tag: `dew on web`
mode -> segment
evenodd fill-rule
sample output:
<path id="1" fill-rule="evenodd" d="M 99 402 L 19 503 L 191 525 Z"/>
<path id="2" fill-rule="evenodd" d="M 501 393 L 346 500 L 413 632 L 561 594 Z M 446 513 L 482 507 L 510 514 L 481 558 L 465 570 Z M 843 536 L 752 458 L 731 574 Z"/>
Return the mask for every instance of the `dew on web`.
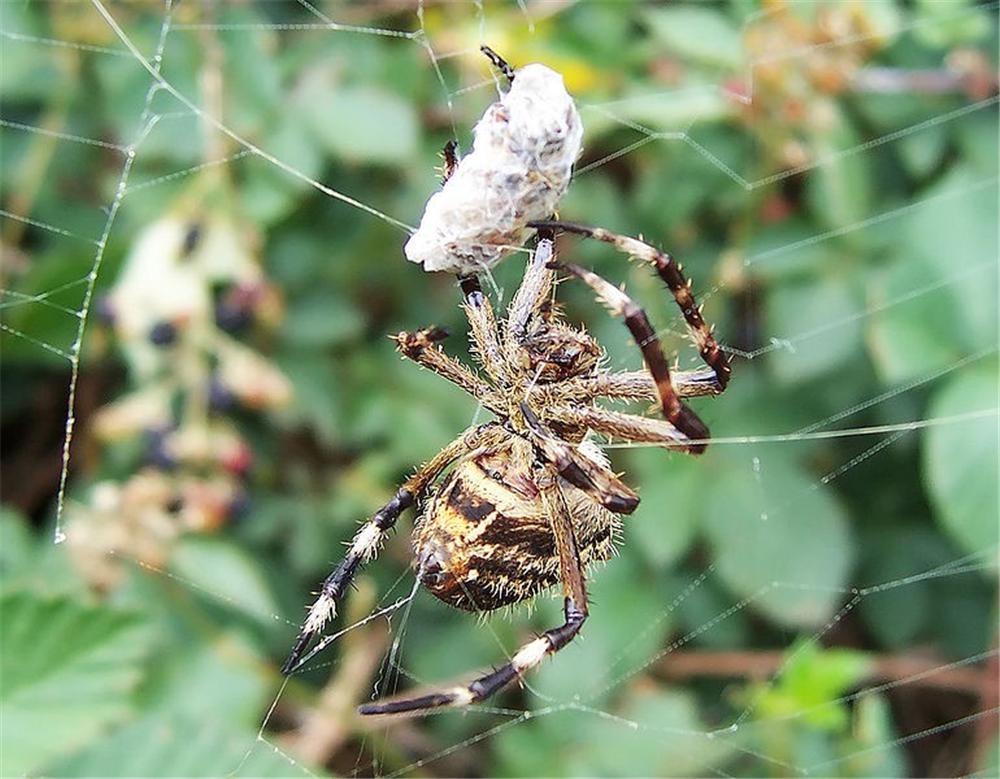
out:
<path id="1" fill-rule="evenodd" d="M 735 364 L 732 389 L 702 408 L 713 432 L 709 454 L 693 464 L 643 443 L 602 441 L 643 494 L 643 511 L 627 522 L 622 556 L 592 573 L 593 612 L 580 638 L 501 698 L 420 719 L 355 722 L 355 703 L 467 680 L 474 669 L 508 661 L 530 632 L 558 624 L 559 599 L 540 598 L 533 613 L 491 618 L 444 616 L 409 573 L 405 528 L 369 568 L 388 568 L 353 595 L 363 612 L 343 616 L 295 676 L 280 681 L 272 662 L 298 627 L 303 591 L 273 593 L 283 572 L 256 573 L 245 549 L 270 549 L 278 535 L 229 554 L 208 543 L 187 545 L 179 558 L 150 556 L 148 546 L 95 536 L 84 539 L 116 564 L 97 569 L 108 587 L 137 572 L 154 583 L 147 593 L 197 611 L 239 613 L 265 650 L 235 654 L 266 694 L 236 701 L 248 711 L 233 730 L 216 707 L 205 725 L 229 775 L 411 775 L 417 773 L 545 773 L 544 750 L 564 750 L 577 773 L 619 773 L 625 755 L 638 772 L 662 772 L 661 754 L 677 759 L 670 770 L 691 774 L 767 771 L 792 775 L 902 773 L 909 756 L 983 740 L 999 710 L 988 694 L 998 661 L 996 648 L 957 644 L 925 656 L 912 650 L 935 636 L 926 624 L 909 632 L 895 651 L 870 638 L 892 631 L 902 595 L 944 613 L 964 596 L 988 610 L 997 549 L 953 521 L 931 536 L 892 536 L 909 514 L 930 511 L 911 497 L 882 492 L 879 505 L 858 505 L 865 481 L 876 486 L 899 468 L 930 470 L 940 440 L 979 442 L 978 430 L 997 427 L 997 400 L 974 385 L 996 365 L 997 338 L 974 330 L 991 312 L 981 290 L 996 289 L 996 251 L 986 244 L 932 260 L 915 245 L 928 224 L 956 222 L 996 200 L 998 173 L 985 154 L 953 174 L 942 174 L 958 155 L 972 155 L 982 119 L 996 115 L 997 91 L 973 94 L 975 36 L 936 75 L 923 104 L 894 112 L 876 105 L 902 74 L 869 65 L 893 41 L 932 41 L 997 10 L 994 4 L 915 15 L 900 12 L 864 20 L 771 10 L 726 27 L 742 47 L 699 56 L 653 10 L 640 26 L 670 55 L 650 57 L 648 81 L 600 83 L 600 67 L 570 56 L 563 64 L 582 84 L 579 106 L 589 134 L 561 215 L 583 214 L 634 234 L 663 224 L 653 212 L 670 194 L 670 178 L 652 201 L 640 170 L 710 179 L 731 222 L 716 239 L 692 235 L 699 212 L 671 212 L 672 234 L 646 237 L 677 252 Z M 238 114 L 253 101 L 214 104 L 179 66 L 186 56 L 268 38 L 267 57 L 287 46 L 315 46 L 291 65 L 290 91 L 309 88 L 316 57 L 371 39 L 381 46 L 337 62 L 360 93 L 383 78 L 376 70 L 405 51 L 421 53 L 411 87 L 435 106 L 421 121 L 462 142 L 502 82 L 479 61 L 478 45 L 509 45 L 508 58 L 540 57 L 582 9 L 529 2 L 477 2 L 446 9 L 421 0 L 380 13 L 299 1 L 273 13 L 232 18 L 167 0 L 152 19 L 113 3 L 93 0 L 86 19 L 103 33 L 77 36 L 66 25 L 0 30 L 7 49 L 44 57 L 89 57 L 138 84 L 127 138 L 63 115 L 17 114 L 0 118 L 4 138 L 54 149 L 43 193 L 74 168 L 115 170 L 96 208 L 92 192 L 63 191 L 61 209 L 34 210 L 6 195 L 1 331 L 10 349 L 39 352 L 69 374 L 59 468 L 54 473 L 55 539 L 63 568 L 82 564 L 64 542 L 84 527 L 74 509 L 93 470 L 89 423 L 95 417 L 85 372 L 103 291 L 123 273 L 122 248 L 171 207 L 176 194 L 215 176 L 313 191 L 344 229 L 376 223 L 384 239 L 367 262 L 386 263 L 419 218 L 419 203 L 376 178 L 413 163 L 387 154 L 371 183 L 352 171 L 340 179 L 291 142 Z M 560 246 L 636 292 L 683 369 L 697 364 L 683 325 L 645 269 L 570 240 Z M 566 284 L 568 311 L 607 344 L 613 367 L 640 371 L 642 356 L 621 327 L 572 283 Z M 330 470 L 360 520 L 384 489 L 386 463 L 351 468 L 338 464 Z M 30 278 L 16 236 L 57 245 L 74 272 Z M 905 168 L 921 185 L 880 199 L 854 180 L 865 166 L 889 178 Z M 944 704 L 931 721 L 895 716 L 890 703 L 941 690 Z M 502 312 L 527 252 L 519 252 L 487 277 L 490 294 Z M 218 154 L 160 155 L 172 136 L 189 135 L 196 146 L 216 136 Z M 858 134 L 830 97 L 855 89 L 866 132 Z M 639 194 L 629 215 L 608 182 L 631 177 Z M 810 222 L 786 213 L 787 208 L 827 198 L 833 205 Z M 808 754 L 787 749 L 784 740 L 804 734 L 829 740 Z M 217 353 L 256 369 L 255 356 L 225 341 Z M 920 322 L 943 311 L 941 343 L 928 342 Z M 927 498 L 943 514 L 958 499 L 946 483 Z M 289 244 L 275 278 L 294 281 L 296 246 Z M 108 507 L 127 514 L 131 496 L 104 491 Z M 724 309 L 738 299 L 748 332 L 739 332 Z M 473 404 L 467 419 L 438 408 L 441 418 L 484 421 L 487 411 Z M 791 73 L 809 73 L 824 89 L 807 93 Z M 922 551 L 904 560 L 892 545 L 910 541 Z M 351 341 L 334 332 L 322 361 Z M 703 83 L 687 84 L 684 69 L 699 69 Z M 843 198 L 844 187 L 865 189 L 866 198 Z M 159 495 L 164 484 L 150 478 L 140 486 Z M 310 489 L 296 473 L 286 489 Z M 334 543 L 321 557 L 328 562 L 343 551 Z M 719 125 L 739 127 L 739 144 Z M 61 323 L 39 325 L 39 310 Z"/>

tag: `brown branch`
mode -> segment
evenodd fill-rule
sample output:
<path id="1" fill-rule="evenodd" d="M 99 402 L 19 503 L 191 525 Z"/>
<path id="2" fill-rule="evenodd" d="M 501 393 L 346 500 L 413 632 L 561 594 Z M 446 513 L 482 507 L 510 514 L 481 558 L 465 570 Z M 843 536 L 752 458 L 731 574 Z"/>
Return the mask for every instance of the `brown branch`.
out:
<path id="1" fill-rule="evenodd" d="M 978 708 L 982 711 L 992 711 L 993 713 L 980 719 L 977 723 L 969 763 L 966 769 L 969 773 L 983 769 L 987 766 L 990 750 L 995 742 L 999 718 L 996 710 L 1000 703 L 1000 655 L 994 654 L 987 662 L 987 667 L 980 685 L 980 698 Z M 994 651 L 998 648 L 995 642 Z"/>
<path id="2" fill-rule="evenodd" d="M 955 667 L 940 658 L 927 656 L 887 655 L 870 655 L 871 666 L 867 680 L 874 682 L 898 681 L 917 686 L 940 690 L 980 695 L 985 685 L 996 684 L 995 664 L 981 663 Z M 776 651 L 742 652 L 708 651 L 672 652 L 653 667 L 659 677 L 672 680 L 684 680 L 694 677 L 706 677 L 766 679 L 778 672 L 787 661 L 787 653 Z"/>

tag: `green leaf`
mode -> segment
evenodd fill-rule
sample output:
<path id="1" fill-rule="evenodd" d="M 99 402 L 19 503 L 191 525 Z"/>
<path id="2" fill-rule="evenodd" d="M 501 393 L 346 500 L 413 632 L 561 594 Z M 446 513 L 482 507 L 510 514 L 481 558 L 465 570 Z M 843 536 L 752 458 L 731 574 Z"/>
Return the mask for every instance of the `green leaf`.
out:
<path id="1" fill-rule="evenodd" d="M 730 117 L 733 113 L 733 102 L 715 88 L 701 85 L 651 96 L 644 92 L 618 99 L 614 105 L 614 120 L 606 116 L 598 115 L 588 123 L 588 132 L 595 135 L 614 129 L 619 129 L 621 123 L 629 120 L 640 123 L 658 132 L 685 132 L 693 123 L 717 121 Z M 714 148 L 710 148 L 711 155 L 718 157 L 723 156 Z M 705 170 L 710 170 L 710 163 L 702 161 Z"/>
<path id="2" fill-rule="evenodd" d="M 870 672 L 871 662 L 863 653 L 851 650 L 835 649 L 824 649 L 814 642 L 804 644 L 796 644 L 789 652 L 789 661 L 782 672 L 774 691 L 780 691 L 789 697 L 792 712 L 804 711 L 803 721 L 817 728 L 837 730 L 847 725 L 848 715 L 847 706 L 838 699 L 852 689 L 858 687 Z"/>
<path id="3" fill-rule="evenodd" d="M 816 377 L 832 370 L 856 353 L 861 345 L 861 324 L 856 315 L 865 310 L 864 297 L 855 293 L 844 279 L 839 277 L 825 277 L 810 283 L 777 286 L 769 296 L 767 306 L 767 331 L 775 344 L 781 345 L 768 356 L 768 365 L 778 380 L 784 383 L 795 383 Z"/>
<path id="4" fill-rule="evenodd" d="M 6 593 L 0 601 L 0 718 L 3 723 L 3 772 L 6 776 L 40 772 L 52 759 L 87 744 L 108 725 L 127 716 L 133 709 L 133 690 L 140 677 L 140 660 L 149 647 L 150 635 L 135 615 L 101 607 L 89 607 L 67 597 L 44 599 L 26 592 Z"/>
<path id="5" fill-rule="evenodd" d="M 280 81 L 279 59 L 270 55 L 277 43 L 278 32 L 269 28 L 266 16 L 251 4 L 225 7 L 219 20 L 223 26 L 232 25 L 239 29 L 221 30 L 219 36 L 225 49 L 221 77 L 226 87 L 223 93 L 225 104 L 224 110 L 228 125 L 242 130 L 259 128 L 267 116 L 281 109 L 283 94 Z"/>
<path id="6" fill-rule="evenodd" d="M 853 731 L 854 739 L 851 744 L 852 752 L 843 763 L 848 776 L 904 777 L 910 775 L 903 745 L 897 742 L 899 735 L 894 725 L 892 709 L 887 698 L 881 694 L 869 692 L 856 699 Z"/>
<path id="7" fill-rule="evenodd" d="M 917 4 L 917 23 L 913 25 L 913 34 L 918 41 L 932 47 L 944 49 L 980 40 L 988 36 L 994 25 L 984 11 L 976 8 L 973 0 L 953 0 L 947 3 L 941 3 L 934 0 L 919 0 Z"/>
<path id="8" fill-rule="evenodd" d="M 626 541 L 657 568 L 664 569 L 681 557 L 691 545 L 701 519 L 702 491 L 706 485 L 707 476 L 697 459 L 655 448 L 630 451 L 631 483 L 640 485 L 641 502 L 635 513 L 625 521 Z"/>
<path id="9" fill-rule="evenodd" d="M 911 176 L 916 179 L 923 178 L 934 171 L 948 147 L 948 136 L 942 128 L 936 127 L 923 130 L 921 132 L 905 136 L 898 141 L 897 151 L 903 164 Z"/>
<path id="10" fill-rule="evenodd" d="M 953 378 L 934 395 L 929 410 L 930 419 L 948 417 L 983 410 L 993 411 L 993 416 L 931 427 L 927 432 L 923 453 L 923 476 L 936 510 L 936 518 L 943 529 L 964 550 L 973 553 L 996 548 L 998 541 L 997 523 L 998 491 L 998 444 L 996 411 L 998 407 L 997 364 L 991 360 L 989 364 L 968 370 Z"/>
<path id="11" fill-rule="evenodd" d="M 328 84 L 321 75 L 310 79 L 303 90 L 301 111 L 316 140 L 331 153 L 346 160 L 357 162 L 394 164 L 404 162 L 416 154 L 419 135 L 417 116 L 413 106 L 390 92 L 371 86 L 360 87 Z"/>
<path id="12" fill-rule="evenodd" d="M 145 717 L 60 764 L 50 775 L 58 777 L 129 777 L 152 776 L 177 777 L 217 777 L 221 776 L 278 777 L 315 776 L 314 770 L 284 756 L 268 743 L 258 738 L 254 730 L 237 728 L 217 719 L 175 713 L 167 716 L 156 714 Z"/>
<path id="13" fill-rule="evenodd" d="M 852 558 L 851 538 L 845 514 L 832 495 L 798 467 L 779 456 L 762 454 L 742 461 L 731 461 L 716 470 L 716 486 L 707 498 L 706 532 L 715 552 L 716 567 L 720 578 L 737 597 L 752 599 L 750 606 L 781 626 L 814 626 L 828 618 L 845 598 L 839 590 L 845 586 Z"/>
<path id="14" fill-rule="evenodd" d="M 155 669 L 158 676 L 148 687 L 153 688 L 143 702 L 144 710 L 154 709 L 166 716 L 184 715 L 194 719 L 214 719 L 252 729 L 259 724 L 261 713 L 268 702 L 269 693 L 273 694 L 271 682 L 265 672 L 267 661 L 245 637 L 234 631 L 225 631 L 208 642 L 190 645 L 172 653 Z"/>
<path id="15" fill-rule="evenodd" d="M 185 536 L 178 544 L 171 559 L 171 572 L 183 578 L 189 584 L 198 587 L 216 602 L 237 610 L 267 624 L 271 623 L 278 607 L 255 561 L 239 548 L 220 539 L 192 536 Z"/>
<path id="16" fill-rule="evenodd" d="M 677 6 L 665 8 L 657 8 L 646 12 L 645 17 L 654 38 L 666 46 L 669 50 L 693 63 L 735 70 L 741 67 L 744 58 L 743 45 L 739 31 L 731 20 L 714 8 L 691 6 Z"/>
<path id="17" fill-rule="evenodd" d="M 870 528 L 862 543 L 864 562 L 854 580 L 865 586 L 872 586 L 895 580 L 904 581 L 915 573 L 934 569 L 948 562 L 953 551 L 940 533 L 929 527 L 904 525 L 885 528 Z M 934 615 L 933 596 L 936 582 L 932 580 L 907 582 L 906 587 L 891 587 L 868 593 L 858 605 L 858 612 L 867 629 L 880 646 L 900 650 L 913 645 L 929 622 L 936 624 L 941 620 Z"/>
<path id="18" fill-rule="evenodd" d="M 256 154 L 243 161 L 241 166 L 244 176 L 238 191 L 247 219 L 266 225 L 272 224 L 292 210 L 310 188 L 307 182 L 280 169 Z M 322 155 L 313 142 L 308 130 L 292 116 L 280 117 L 279 123 L 261 143 L 262 148 L 307 177 L 314 179 L 321 175 Z M 315 254 L 323 254 L 320 246 L 315 246 Z"/>
<path id="19" fill-rule="evenodd" d="M 61 61 L 45 47 L 33 42 L 31 38 L 44 35 L 45 21 L 36 17 L 43 16 L 39 7 L 13 3 L 1 3 L 0 8 L 0 28 L 10 35 L 0 50 L 0 90 L 9 103 L 21 100 L 57 100 L 60 91 L 67 89 L 64 81 L 67 76 L 59 66 Z M 26 36 L 29 40 L 23 40 L 16 36 Z"/>
<path id="20" fill-rule="evenodd" d="M 895 222 L 897 257 L 885 272 L 874 277 L 872 303 L 877 309 L 872 319 L 870 344 L 877 367 L 889 382 L 899 382 L 939 369 L 981 349 L 996 346 L 997 298 L 997 183 L 968 168 L 959 167 L 926 193 L 924 206 Z"/>
<path id="21" fill-rule="evenodd" d="M 574 775 L 639 776 L 703 776 L 711 773 L 710 769 L 732 755 L 733 747 L 723 741 L 700 736 L 708 730 L 699 718 L 695 698 L 689 693 L 678 691 L 662 691 L 654 689 L 631 695 L 622 711 L 617 713 L 622 719 L 610 722 L 601 718 L 593 718 L 581 723 L 582 741 L 576 753 L 568 756 L 575 768 Z"/>
<path id="22" fill-rule="evenodd" d="M 807 181 L 807 193 L 812 213 L 819 224 L 835 229 L 854 225 L 872 214 L 871 165 L 864 155 L 843 153 L 857 147 L 862 140 L 834 101 L 826 100 L 811 108 L 812 113 L 823 118 L 814 120 L 810 143 L 815 159 L 821 163 L 812 171 Z M 843 240 L 850 242 L 855 239 L 849 233 Z"/>
<path id="23" fill-rule="evenodd" d="M 980 111 L 963 118 L 962 122 L 955 127 L 955 141 L 962 156 L 967 159 L 975 170 L 984 171 L 996 171 L 1000 165 L 1000 150 L 995 142 L 998 134 L 998 118 L 996 112 Z"/>
<path id="24" fill-rule="evenodd" d="M 364 323 L 362 314 L 348 300 L 325 291 L 297 298 L 290 308 L 282 325 L 283 336 L 297 346 L 313 348 L 342 342 L 355 338 L 362 330 Z"/>
<path id="25" fill-rule="evenodd" d="M 6 506 L 0 506 L 0 579 L 6 583 L 10 578 L 17 575 L 30 563 L 33 556 L 33 540 L 25 519 L 18 511 Z"/>

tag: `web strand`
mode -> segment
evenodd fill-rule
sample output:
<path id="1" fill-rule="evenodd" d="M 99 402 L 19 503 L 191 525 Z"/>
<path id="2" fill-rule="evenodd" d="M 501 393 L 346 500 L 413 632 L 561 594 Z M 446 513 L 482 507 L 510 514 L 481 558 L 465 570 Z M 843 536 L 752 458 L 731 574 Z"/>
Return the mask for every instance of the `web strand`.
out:
<path id="1" fill-rule="evenodd" d="M 837 627 L 864 609 L 871 597 L 931 582 L 980 580 L 996 570 L 997 549 L 983 548 L 970 553 L 950 551 L 933 563 L 859 580 L 867 586 L 818 586 L 805 581 L 775 579 L 742 596 L 727 590 L 716 564 L 699 559 L 677 562 L 684 577 L 645 618 L 641 628 L 620 637 L 600 671 L 571 697 L 549 695 L 545 681 L 527 677 L 515 706 L 479 705 L 472 708 L 474 726 L 449 725 L 401 760 L 369 741 L 374 730 L 357 730 L 355 774 L 415 775 L 458 754 L 503 738 L 513 729 L 555 717 L 609 726 L 603 733 L 638 734 L 652 741 L 680 738 L 697 744 L 720 743 L 781 773 L 809 776 L 839 770 L 846 761 L 899 747 L 978 723 L 997 714 L 997 708 L 978 703 L 972 713 L 896 736 L 883 735 L 876 744 L 818 761 L 785 759 L 747 736 L 774 734 L 820 710 L 837 708 L 913 686 L 960 669 L 975 670 L 998 657 L 995 648 L 955 659 L 935 658 L 935 666 L 897 678 L 867 678 L 861 688 L 780 714 L 761 710 L 761 701 L 810 650 L 838 644 Z M 414 30 L 337 22 L 310 0 L 295 0 L 309 22 L 256 24 L 176 22 L 179 4 L 166 0 L 152 57 L 142 54 L 139 35 L 102 0 L 92 0 L 93 8 L 114 35 L 105 46 L 0 30 L 8 43 L 78 51 L 118 65 L 139 65 L 150 79 L 135 135 L 127 145 L 4 118 L 0 127 L 100 151 L 115 161 L 116 182 L 101 232 L 95 236 L 55 217 L 0 211 L 3 217 L 83 247 L 92 261 L 87 275 L 31 294 L 4 288 L 0 311 L 38 306 L 74 320 L 75 337 L 66 349 L 27 329 L 0 323 L 2 331 L 71 364 L 56 511 L 55 542 L 65 540 L 63 518 L 77 410 L 81 352 L 108 243 L 120 226 L 120 210 L 129 195 L 255 157 L 332 199 L 405 232 L 413 231 L 401 209 L 397 216 L 307 175 L 281 156 L 265 150 L 190 96 L 163 69 L 168 39 L 176 31 L 278 32 L 383 39 L 387 45 L 413 45 L 426 54 L 423 75 L 440 96 L 436 128 L 457 138 L 466 132 L 467 107 L 501 81 L 469 76 L 451 86 L 448 81 L 479 56 L 469 40 L 488 43 L 514 29 L 528 41 L 536 33 L 544 44 L 550 14 L 560 24 L 563 10 L 520 1 L 504 4 L 474 0 L 467 12 L 474 31 L 460 40 L 427 24 L 441 9 L 416 2 L 410 12 Z M 802 643 L 785 654 L 764 680 L 739 679 L 747 688 L 760 683 L 750 700 L 711 700 L 717 720 L 696 728 L 673 727 L 622 712 L 619 701 L 630 699 L 665 664 L 753 613 L 774 592 L 828 592 L 839 597 L 831 613 L 801 631 Z M 804 493 L 819 490 L 851 473 L 862 477 L 911 432 L 997 425 L 998 407 L 975 408 L 938 416 L 917 410 L 912 397 L 983 366 L 998 353 L 996 345 L 954 352 L 946 363 L 870 396 L 846 397 L 838 410 L 824 409 L 810 421 L 789 423 L 785 432 L 722 435 L 707 441 L 714 447 L 740 448 L 754 464 L 762 512 L 793 512 L 802 494 L 781 495 L 761 475 L 758 446 L 790 447 L 806 442 L 876 438 L 857 454 L 836 449 L 837 458 L 812 467 Z M 735 188 L 753 194 L 859 155 L 879 156 L 924 133 L 994 113 L 1000 97 L 992 96 L 918 118 L 865 141 L 774 173 L 741 168 L 698 132 L 694 123 L 674 131 L 632 118 L 627 109 L 638 102 L 679 96 L 674 89 L 584 105 L 591 117 L 601 117 L 639 136 L 619 147 L 602 148 L 595 160 L 577 169 L 575 177 L 584 186 L 608 165 L 655 151 L 657 141 L 679 141 L 677 153 L 704 160 Z M 393 636 L 372 689 L 373 695 L 395 692 L 400 682 L 431 686 L 450 679 L 426 679 L 407 654 L 413 632 L 438 628 L 418 622 L 417 581 L 400 598 L 397 586 L 412 574 L 403 573 L 366 616 L 328 634 L 307 656 L 312 671 L 339 667 L 343 660 L 336 643 L 345 634 L 384 617 Z M 885 311 L 987 279 L 997 267 L 995 257 L 963 257 L 940 279 L 799 332 L 766 334 L 763 347 L 728 350 L 745 360 L 759 360 L 808 340 L 817 349 L 836 333 Z M 137 158 L 150 132 L 166 118 L 194 116 L 238 145 L 234 153 L 166 173 L 153 168 L 140 175 Z M 771 261 L 899 219 L 932 213 L 935 208 L 965 197 L 970 203 L 996 190 L 997 175 L 989 175 L 965 186 L 919 199 L 741 258 L 743 267 L 766 271 Z M 245 769 L 256 750 L 271 750 L 293 772 L 316 776 L 276 734 L 288 727 L 288 715 L 307 711 L 299 681 L 282 680 L 233 776 Z M 868 39 L 862 35 L 786 50 L 746 63 L 747 93 L 717 83 L 694 88 L 693 93 L 715 94 L 736 106 L 753 107 L 761 65 Z M 170 570 L 123 554 L 122 558 L 148 574 L 234 610 L 246 607 L 233 597 Z M 897 422 L 834 428 L 839 423 L 907 394 Z M 684 625 L 683 611 L 709 593 L 725 593 L 719 607 Z M 509 642 L 493 623 L 483 623 L 498 660 L 510 658 Z M 633 649 L 669 626 L 668 637 L 645 657 L 636 658 Z M 152 100 L 160 93 L 170 94 L 185 110 L 155 113 Z M 283 613 L 257 614 L 286 630 L 297 625 Z M 499 304 L 508 275 L 488 278 Z M 58 293 L 83 291 L 80 306 L 65 305 Z M 608 442 L 606 449 L 648 448 L 651 444 Z M 944 24 L 970 16 L 964 12 L 921 24 Z M 731 290 L 725 280 L 699 298 Z M 469 670 L 455 650 L 455 673 Z M 704 771 L 728 776 L 721 766 L 705 764 Z M 897 28 L 895 36 L 919 28 L 915 23 Z M 591 651 L 584 633 L 578 651 Z M 523 620 L 517 621 L 519 634 L 528 632 Z M 438 711 L 434 717 L 466 717 Z M 614 607 L 601 601 L 594 612 Z M 766 11 L 747 25 L 767 19 Z"/>

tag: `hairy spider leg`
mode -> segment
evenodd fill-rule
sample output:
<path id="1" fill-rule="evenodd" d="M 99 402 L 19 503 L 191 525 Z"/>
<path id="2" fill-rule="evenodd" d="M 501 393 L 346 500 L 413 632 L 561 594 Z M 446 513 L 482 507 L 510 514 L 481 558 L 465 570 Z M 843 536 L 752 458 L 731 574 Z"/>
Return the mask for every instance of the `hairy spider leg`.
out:
<path id="1" fill-rule="evenodd" d="M 333 572 L 323 583 L 316 599 L 309 611 L 294 645 L 281 670 L 284 675 L 290 675 L 300 667 L 303 655 L 314 638 L 321 634 L 326 624 L 336 616 L 337 603 L 351 583 L 359 567 L 375 557 L 384 539 L 403 511 L 421 499 L 428 488 L 449 464 L 479 444 L 480 435 L 491 425 L 484 425 L 469 430 L 449 444 L 405 482 L 391 499 L 374 514 L 356 533 L 345 556 Z"/>
<path id="2" fill-rule="evenodd" d="M 659 401 L 657 385 L 648 370 L 638 371 L 627 371 L 611 374 L 601 374 L 570 379 L 562 382 L 557 392 L 544 385 L 532 387 L 529 394 L 535 401 L 533 405 L 543 407 L 551 405 L 553 399 L 565 397 L 567 394 L 578 399 L 582 404 L 599 398 Z M 711 367 L 687 371 L 671 371 L 671 382 L 676 393 L 681 397 L 717 396 L 721 391 Z"/>
<path id="3" fill-rule="evenodd" d="M 480 50 L 489 60 L 504 76 L 507 80 L 508 84 L 512 83 L 515 77 L 515 71 L 503 58 L 488 46 L 482 45 Z"/>
<path id="4" fill-rule="evenodd" d="M 496 384 L 505 385 L 511 382 L 499 338 L 499 330 L 493 308 L 483 291 L 478 277 L 473 274 L 460 277 L 460 284 L 464 297 L 463 308 L 470 323 L 470 337 L 473 355 Z"/>
<path id="5" fill-rule="evenodd" d="M 561 477 L 583 491 L 594 501 L 610 511 L 619 514 L 631 514 L 639 504 L 639 496 L 611 471 L 580 452 L 576 447 L 561 440 L 545 429 L 542 423 L 526 403 L 520 402 L 519 407 L 529 433 L 529 439 L 536 449 L 555 469 Z"/>
<path id="6" fill-rule="evenodd" d="M 610 244 L 625 254 L 636 257 L 652 265 L 671 292 L 699 349 L 700 356 L 714 372 L 721 391 L 726 388 L 731 374 L 731 367 L 728 359 L 716 341 L 712 328 L 707 325 L 691 291 L 691 282 L 684 277 L 681 266 L 667 253 L 642 240 L 614 233 L 610 231 L 569 222 L 553 220 L 529 222 L 529 227 L 548 230 L 560 229 Z"/>
<path id="7" fill-rule="evenodd" d="M 547 482 L 542 491 L 554 536 L 560 564 L 560 574 L 564 596 L 564 623 L 522 646 L 512 657 L 508 663 L 478 678 L 466 686 L 460 686 L 444 691 L 411 698 L 375 702 L 362 705 L 358 710 L 362 715 L 393 714 L 456 706 L 464 706 L 484 700 L 541 663 L 546 656 L 556 653 L 565 646 L 578 634 L 588 615 L 587 597 L 584 578 L 569 508 L 552 470 L 547 466 Z"/>
<path id="8" fill-rule="evenodd" d="M 554 234 L 550 231 L 540 230 L 536 246 L 527 263 L 523 279 L 510 304 L 504 329 L 504 344 L 510 359 L 514 354 L 516 349 L 527 337 L 529 324 L 540 314 L 552 291 L 554 274 L 548 265 L 554 258 Z"/>
<path id="9" fill-rule="evenodd" d="M 670 423 L 660 419 L 634 415 L 597 407 L 556 405 L 546 408 L 546 418 L 555 422 L 592 431 L 624 440 L 657 443 L 673 448 L 686 448 L 689 444 L 688 439 Z"/>
<path id="10" fill-rule="evenodd" d="M 646 365 L 656 384 L 663 415 L 686 438 L 694 442 L 686 444 L 685 451 L 694 454 L 701 454 L 707 446 L 705 442 L 709 437 L 709 430 L 693 410 L 684 405 L 674 389 L 668 364 L 660 343 L 653 330 L 645 313 L 628 295 L 593 272 L 571 264 L 559 266 L 586 282 L 614 315 L 623 317 L 626 325 L 641 349 Z"/>
<path id="11" fill-rule="evenodd" d="M 396 344 L 401 355 L 430 370 L 461 388 L 480 402 L 490 411 L 502 416 L 506 408 L 497 398 L 491 386 L 484 381 L 479 376 L 456 359 L 446 354 L 437 344 L 447 336 L 445 331 L 437 327 L 430 327 L 417 331 L 403 331 L 390 337 Z"/>

